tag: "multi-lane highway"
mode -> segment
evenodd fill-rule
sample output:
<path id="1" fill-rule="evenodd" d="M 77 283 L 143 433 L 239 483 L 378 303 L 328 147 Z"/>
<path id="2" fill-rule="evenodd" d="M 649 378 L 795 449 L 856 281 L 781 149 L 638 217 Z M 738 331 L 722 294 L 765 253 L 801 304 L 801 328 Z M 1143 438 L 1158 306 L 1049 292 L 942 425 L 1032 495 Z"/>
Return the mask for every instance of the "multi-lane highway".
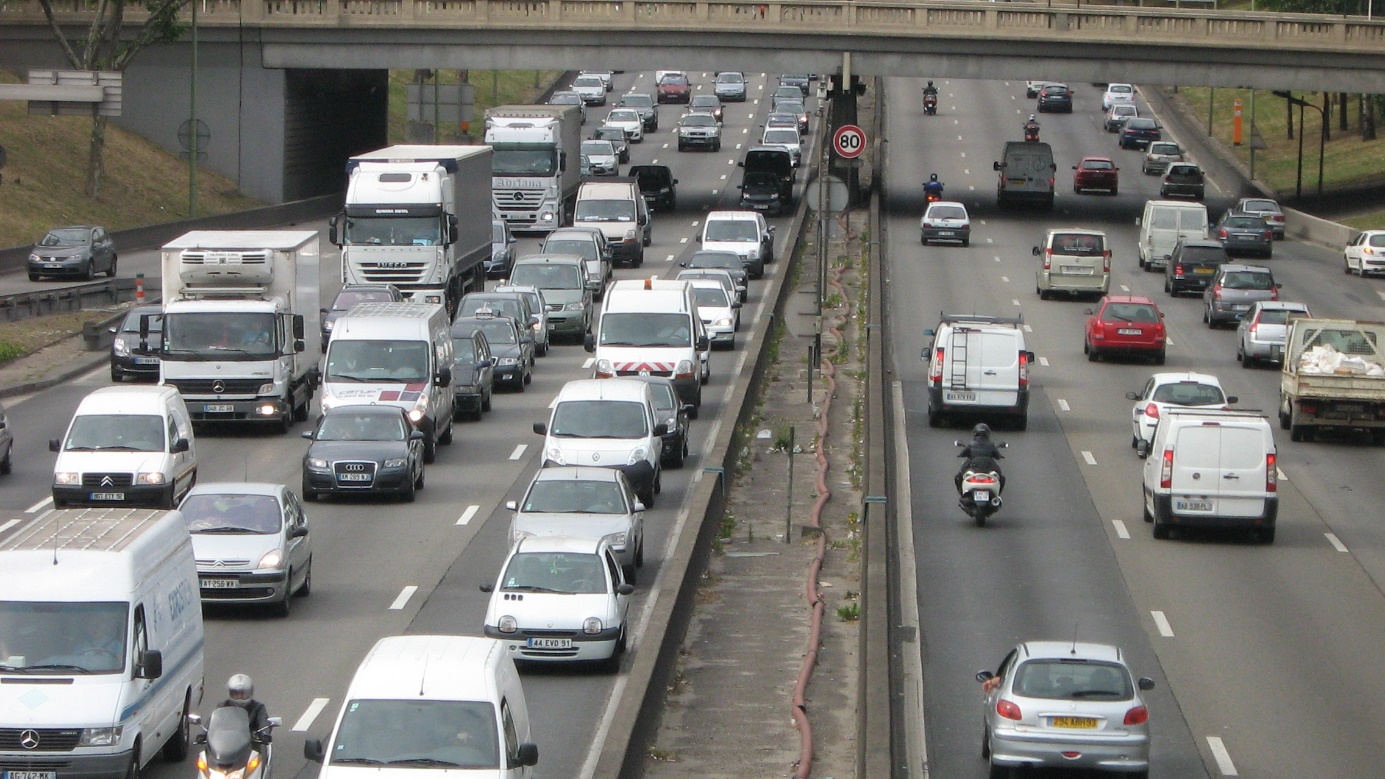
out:
<path id="1" fill-rule="evenodd" d="M 326 738 L 352 672 L 368 648 L 380 637 L 408 632 L 480 635 L 487 597 L 477 585 L 493 581 L 507 548 L 508 517 L 503 501 L 519 497 L 539 463 L 541 438 L 531 433 L 532 422 L 546 420 L 549 404 L 565 381 L 590 376 L 590 356 L 580 346 L 562 345 L 538 361 L 532 384 L 522 393 L 496 393 L 493 410 L 479 423 L 460 423 L 454 444 L 440 450 L 416 504 L 324 502 L 307 506 L 315 553 L 312 596 L 296 599 L 291 617 L 280 620 L 248 609 L 207 609 L 206 696 L 199 712 L 224 698 L 224 680 L 237 671 L 253 675 L 257 694 L 286 724 L 275 740 L 277 777 L 309 775 L 317 768 L 300 755 L 304 737 Z M 660 105 L 660 129 L 632 147 L 631 163 L 668 163 L 679 180 L 677 212 L 657 215 L 643 269 L 617 271 L 617 277 L 674 276 L 679 262 L 696 249 L 702 218 L 709 209 L 736 207 L 743 149 L 756 144 L 768 105 L 759 99 L 777 85 L 774 75 L 750 74 L 749 101 L 725 106 L 724 144 L 719 152 L 678 152 L 673 129 L 685 106 Z M 598 729 L 610 705 L 614 678 L 597 672 L 547 669 L 525 675 L 526 695 L 541 756 L 535 777 L 590 776 Z M 6 403 L 16 439 L 15 471 L 0 487 L 0 507 L 9 518 L 47 510 L 53 459 L 45 442 L 61 434 L 80 398 L 110 381 L 104 366 L 75 381 Z M 744 366 L 744 350 L 713 352 L 711 381 L 704 391 L 704 410 L 692 428 L 692 458 L 683 470 L 666 472 L 658 505 L 646 515 L 646 563 L 630 614 L 638 621 L 630 646 L 639 652 L 645 597 L 654 584 L 691 479 L 700 476 L 699 458 L 718 426 L 731 378 Z M 299 485 L 304 448 L 301 423 L 288 436 L 224 428 L 199 431 L 200 481 L 255 480 Z M 156 252 L 123 252 L 120 273 L 159 273 Z M 766 282 L 752 281 L 742 320 L 756 322 L 768 309 Z M 632 88 L 654 93 L 653 74 L 617 74 L 612 100 Z M 324 301 L 341 285 L 335 251 L 321 265 Z M 148 769 L 153 779 L 185 779 L 193 767 L 155 762 Z M 691 73 L 695 90 L 711 92 L 713 73 Z M 596 129 L 607 109 L 592 109 L 583 136 Z M 522 237 L 519 255 L 538 251 L 538 237 Z M 766 268 L 770 278 L 784 271 L 782 261 Z M 779 219 L 781 246 L 788 219 Z M 14 280 L 12 287 L 27 290 L 29 282 Z"/>

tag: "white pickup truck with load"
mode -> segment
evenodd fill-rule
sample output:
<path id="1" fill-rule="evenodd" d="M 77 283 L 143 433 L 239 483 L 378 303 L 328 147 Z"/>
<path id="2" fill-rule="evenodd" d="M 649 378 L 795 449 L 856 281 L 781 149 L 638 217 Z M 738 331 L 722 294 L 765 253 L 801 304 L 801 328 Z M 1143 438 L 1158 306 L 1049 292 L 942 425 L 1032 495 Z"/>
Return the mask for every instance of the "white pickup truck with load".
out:
<path id="1" fill-rule="evenodd" d="M 320 381 L 319 237 L 316 231 L 190 231 L 162 248 L 163 321 L 160 372 L 161 383 L 178 388 L 193 421 L 271 422 L 287 432 L 293 421 L 306 421 L 313 394 Z M 148 333 L 148 322 L 143 322 L 142 333 Z"/>
<path id="2" fill-rule="evenodd" d="M 513 230 L 548 232 L 569 223 L 580 182 L 581 108 L 571 105 L 507 105 L 487 109 L 485 116 L 484 142 L 493 149 L 493 176 L 491 185 L 495 211 Z"/>
<path id="3" fill-rule="evenodd" d="M 1290 318 L 1282 362 L 1279 416 L 1281 427 L 1290 431 L 1292 441 L 1307 441 L 1320 428 L 1367 429 L 1376 445 L 1385 445 L 1385 346 L 1385 323 L 1339 319 Z"/>
<path id="4" fill-rule="evenodd" d="M 342 250 L 342 280 L 344 284 L 393 284 L 411 301 L 444 305 L 453 314 L 463 293 L 484 288 L 484 264 L 491 256 L 492 210 L 490 189 L 482 184 L 490 180 L 491 152 L 484 146 L 398 145 L 354 156 L 347 163 L 348 187 L 343 211 L 331 220 L 330 240 Z"/>

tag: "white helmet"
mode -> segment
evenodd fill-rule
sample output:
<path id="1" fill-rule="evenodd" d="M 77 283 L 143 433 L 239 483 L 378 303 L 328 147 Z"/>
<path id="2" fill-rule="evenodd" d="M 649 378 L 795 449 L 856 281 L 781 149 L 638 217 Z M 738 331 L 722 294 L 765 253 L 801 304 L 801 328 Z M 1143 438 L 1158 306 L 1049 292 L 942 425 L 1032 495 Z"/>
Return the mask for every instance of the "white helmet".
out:
<path id="1" fill-rule="evenodd" d="M 234 701 L 247 701 L 253 698 L 254 688 L 252 679 L 247 674 L 239 673 L 230 677 L 227 684 L 230 699 Z"/>

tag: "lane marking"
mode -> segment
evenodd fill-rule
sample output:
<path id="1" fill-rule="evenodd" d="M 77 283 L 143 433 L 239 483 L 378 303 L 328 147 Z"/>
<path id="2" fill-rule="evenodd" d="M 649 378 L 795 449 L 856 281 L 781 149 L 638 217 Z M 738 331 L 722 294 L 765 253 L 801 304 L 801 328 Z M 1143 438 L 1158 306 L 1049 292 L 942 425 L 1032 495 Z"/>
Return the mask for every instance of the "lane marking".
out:
<path id="1" fill-rule="evenodd" d="M 1027 324 L 1026 324 L 1022 326 L 1022 328 L 1026 333 L 1033 333 L 1033 330 L 1031 326 Z"/>
<path id="2" fill-rule="evenodd" d="M 1008 276 L 1001 275 L 1002 282 L 1009 283 L 1010 280 Z"/>
<path id="3" fill-rule="evenodd" d="M 12 519 L 7 521 L 0 525 L 0 534 L 7 530 L 19 523 L 21 521 L 18 519 Z"/>
<path id="4" fill-rule="evenodd" d="M 585 369 L 589 369 L 593 367 L 595 361 L 595 357 L 588 357 L 584 362 L 582 366 Z"/>
<path id="5" fill-rule="evenodd" d="M 735 149 L 739 150 L 742 149 L 743 144 L 739 143 L 735 144 Z"/>
<path id="6" fill-rule="evenodd" d="M 1082 450 L 1081 454 L 1085 462 L 1089 465 L 1094 466 L 1098 464 L 1091 452 L 1087 450 Z"/>
<path id="7" fill-rule="evenodd" d="M 1334 533 L 1328 532 L 1324 535 L 1331 545 L 1339 552 L 1345 553 L 1349 551 L 1346 546 L 1342 543 Z M 0 527 L 0 531 L 5 528 Z"/>
<path id="8" fill-rule="evenodd" d="M 1207 740 L 1210 751 L 1211 751 L 1219 769 L 1224 776 L 1240 776 L 1233 762 L 1220 737 L 1212 736 L 1208 736 Z"/>
<path id="9" fill-rule="evenodd" d="M 651 160 L 651 164 L 658 164 L 660 159 L 656 157 Z M 668 144 L 664 144 L 664 148 L 667 148 Z"/>
<path id="10" fill-rule="evenodd" d="M 665 262 L 671 262 L 674 260 L 675 256 L 676 255 L 670 254 L 665 258 Z M 583 366 L 586 367 L 590 367 L 588 366 Z"/>
<path id="11" fill-rule="evenodd" d="M 51 495 L 25 509 L 25 513 L 35 513 L 41 510 L 46 506 L 52 504 L 52 497 Z"/>
<path id="12" fill-rule="evenodd" d="M 1120 285 L 1121 290 L 1125 292 L 1129 292 L 1130 288 L 1126 285 L 1122 284 L 1123 285 Z"/>
<path id="13" fill-rule="evenodd" d="M 1117 519 L 1113 519 L 1112 523 L 1117 534 L 1118 538 L 1127 540 L 1131 538 L 1130 534 L 1123 520 Z"/>
<path id="14" fill-rule="evenodd" d="M 407 602 L 418 589 L 417 585 L 410 585 L 403 588 L 403 589 L 390 606 L 390 610 L 402 610 Z"/>
<path id="15" fill-rule="evenodd" d="M 1060 399 L 1056 400 L 1060 410 L 1065 411 L 1071 411 L 1070 407 L 1068 403 L 1065 399 Z"/>
<path id="16" fill-rule="evenodd" d="M 1016 306 L 1020 306 L 1021 302 L 1017 299 L 1012 299 L 1012 303 Z"/>
<path id="17" fill-rule="evenodd" d="M 512 460 L 512 461 L 520 459 L 527 449 L 528 444 L 518 444 L 508 459 Z"/>
<path id="18" fill-rule="evenodd" d="M 687 237 L 684 237 L 680 239 L 679 243 L 681 244 L 685 244 L 689 241 Z"/>
<path id="19" fill-rule="evenodd" d="M 728 174 L 721 174 L 720 176 L 720 180 L 727 180 L 728 176 Z"/>
<path id="20" fill-rule="evenodd" d="M 305 732 L 311 727 L 316 718 L 324 709 L 329 702 L 329 698 L 315 698 L 296 722 L 292 725 L 291 730 L 295 732 Z"/>
<path id="21" fill-rule="evenodd" d="M 475 516 L 478 512 L 480 507 L 474 504 L 468 506 L 458 519 L 455 524 L 459 526 L 467 525 Z"/>
<path id="22" fill-rule="evenodd" d="M 1276 470 L 1277 480 L 1280 481 L 1289 481 L 1289 477 L 1279 468 L 1277 466 Z"/>
<path id="23" fill-rule="evenodd" d="M 669 148 L 669 144 L 665 142 L 661 148 L 664 149 L 665 149 Z"/>
<path id="24" fill-rule="evenodd" d="M 1385 291 L 1379 290 L 1377 290 L 1377 295 L 1383 299 L 1381 300 L 1385 300 Z"/>
<path id="25" fill-rule="evenodd" d="M 719 190 L 714 188 L 711 192 L 712 195 L 715 196 L 719 194 Z"/>
<path id="26" fill-rule="evenodd" d="M 1170 346 L 1174 345 L 1173 339 L 1170 338 L 1166 338 L 1166 343 L 1169 347 Z"/>
<path id="27" fill-rule="evenodd" d="M 1155 610 L 1151 612 L 1154 621 L 1162 637 L 1173 637 L 1174 633 L 1168 620 L 1163 612 L 1159 610 Z"/>
<path id="28" fill-rule="evenodd" d="M 1000 262 L 1000 258 L 997 256 L 998 257 L 993 257 L 993 261 L 998 263 Z"/>
<path id="29" fill-rule="evenodd" d="M 1046 357 L 1038 357 L 1039 364 L 1044 367 L 1049 367 L 1049 362 Z"/>

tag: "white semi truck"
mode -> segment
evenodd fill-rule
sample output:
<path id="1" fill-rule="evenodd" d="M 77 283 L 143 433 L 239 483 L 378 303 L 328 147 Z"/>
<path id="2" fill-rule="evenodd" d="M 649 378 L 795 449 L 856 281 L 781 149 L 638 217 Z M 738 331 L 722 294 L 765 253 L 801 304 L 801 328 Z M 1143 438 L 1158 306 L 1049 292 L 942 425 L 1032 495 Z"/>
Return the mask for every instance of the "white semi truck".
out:
<path id="1" fill-rule="evenodd" d="M 485 146 L 398 145 L 358 155 L 347 160 L 348 187 L 343 211 L 331 220 L 330 240 L 342 251 L 342 280 L 344 284 L 393 284 L 414 302 L 443 304 L 451 315 L 463 293 L 484 288 L 484 262 L 490 257 L 492 208 L 490 188 L 491 150 Z"/>
<path id="2" fill-rule="evenodd" d="M 178 388 L 194 422 L 268 422 L 287 432 L 293 421 L 307 420 L 312 396 L 320 382 L 319 237 L 316 231 L 213 230 L 188 232 L 162 248 L 163 317 L 160 382 Z M 142 338 L 148 338 L 148 321 L 142 323 Z"/>
<path id="3" fill-rule="evenodd" d="M 507 105 L 487 109 L 485 119 L 485 142 L 494 150 L 492 188 L 495 211 L 513 230 L 549 232 L 570 222 L 580 180 L 581 108 L 573 105 Z"/>

